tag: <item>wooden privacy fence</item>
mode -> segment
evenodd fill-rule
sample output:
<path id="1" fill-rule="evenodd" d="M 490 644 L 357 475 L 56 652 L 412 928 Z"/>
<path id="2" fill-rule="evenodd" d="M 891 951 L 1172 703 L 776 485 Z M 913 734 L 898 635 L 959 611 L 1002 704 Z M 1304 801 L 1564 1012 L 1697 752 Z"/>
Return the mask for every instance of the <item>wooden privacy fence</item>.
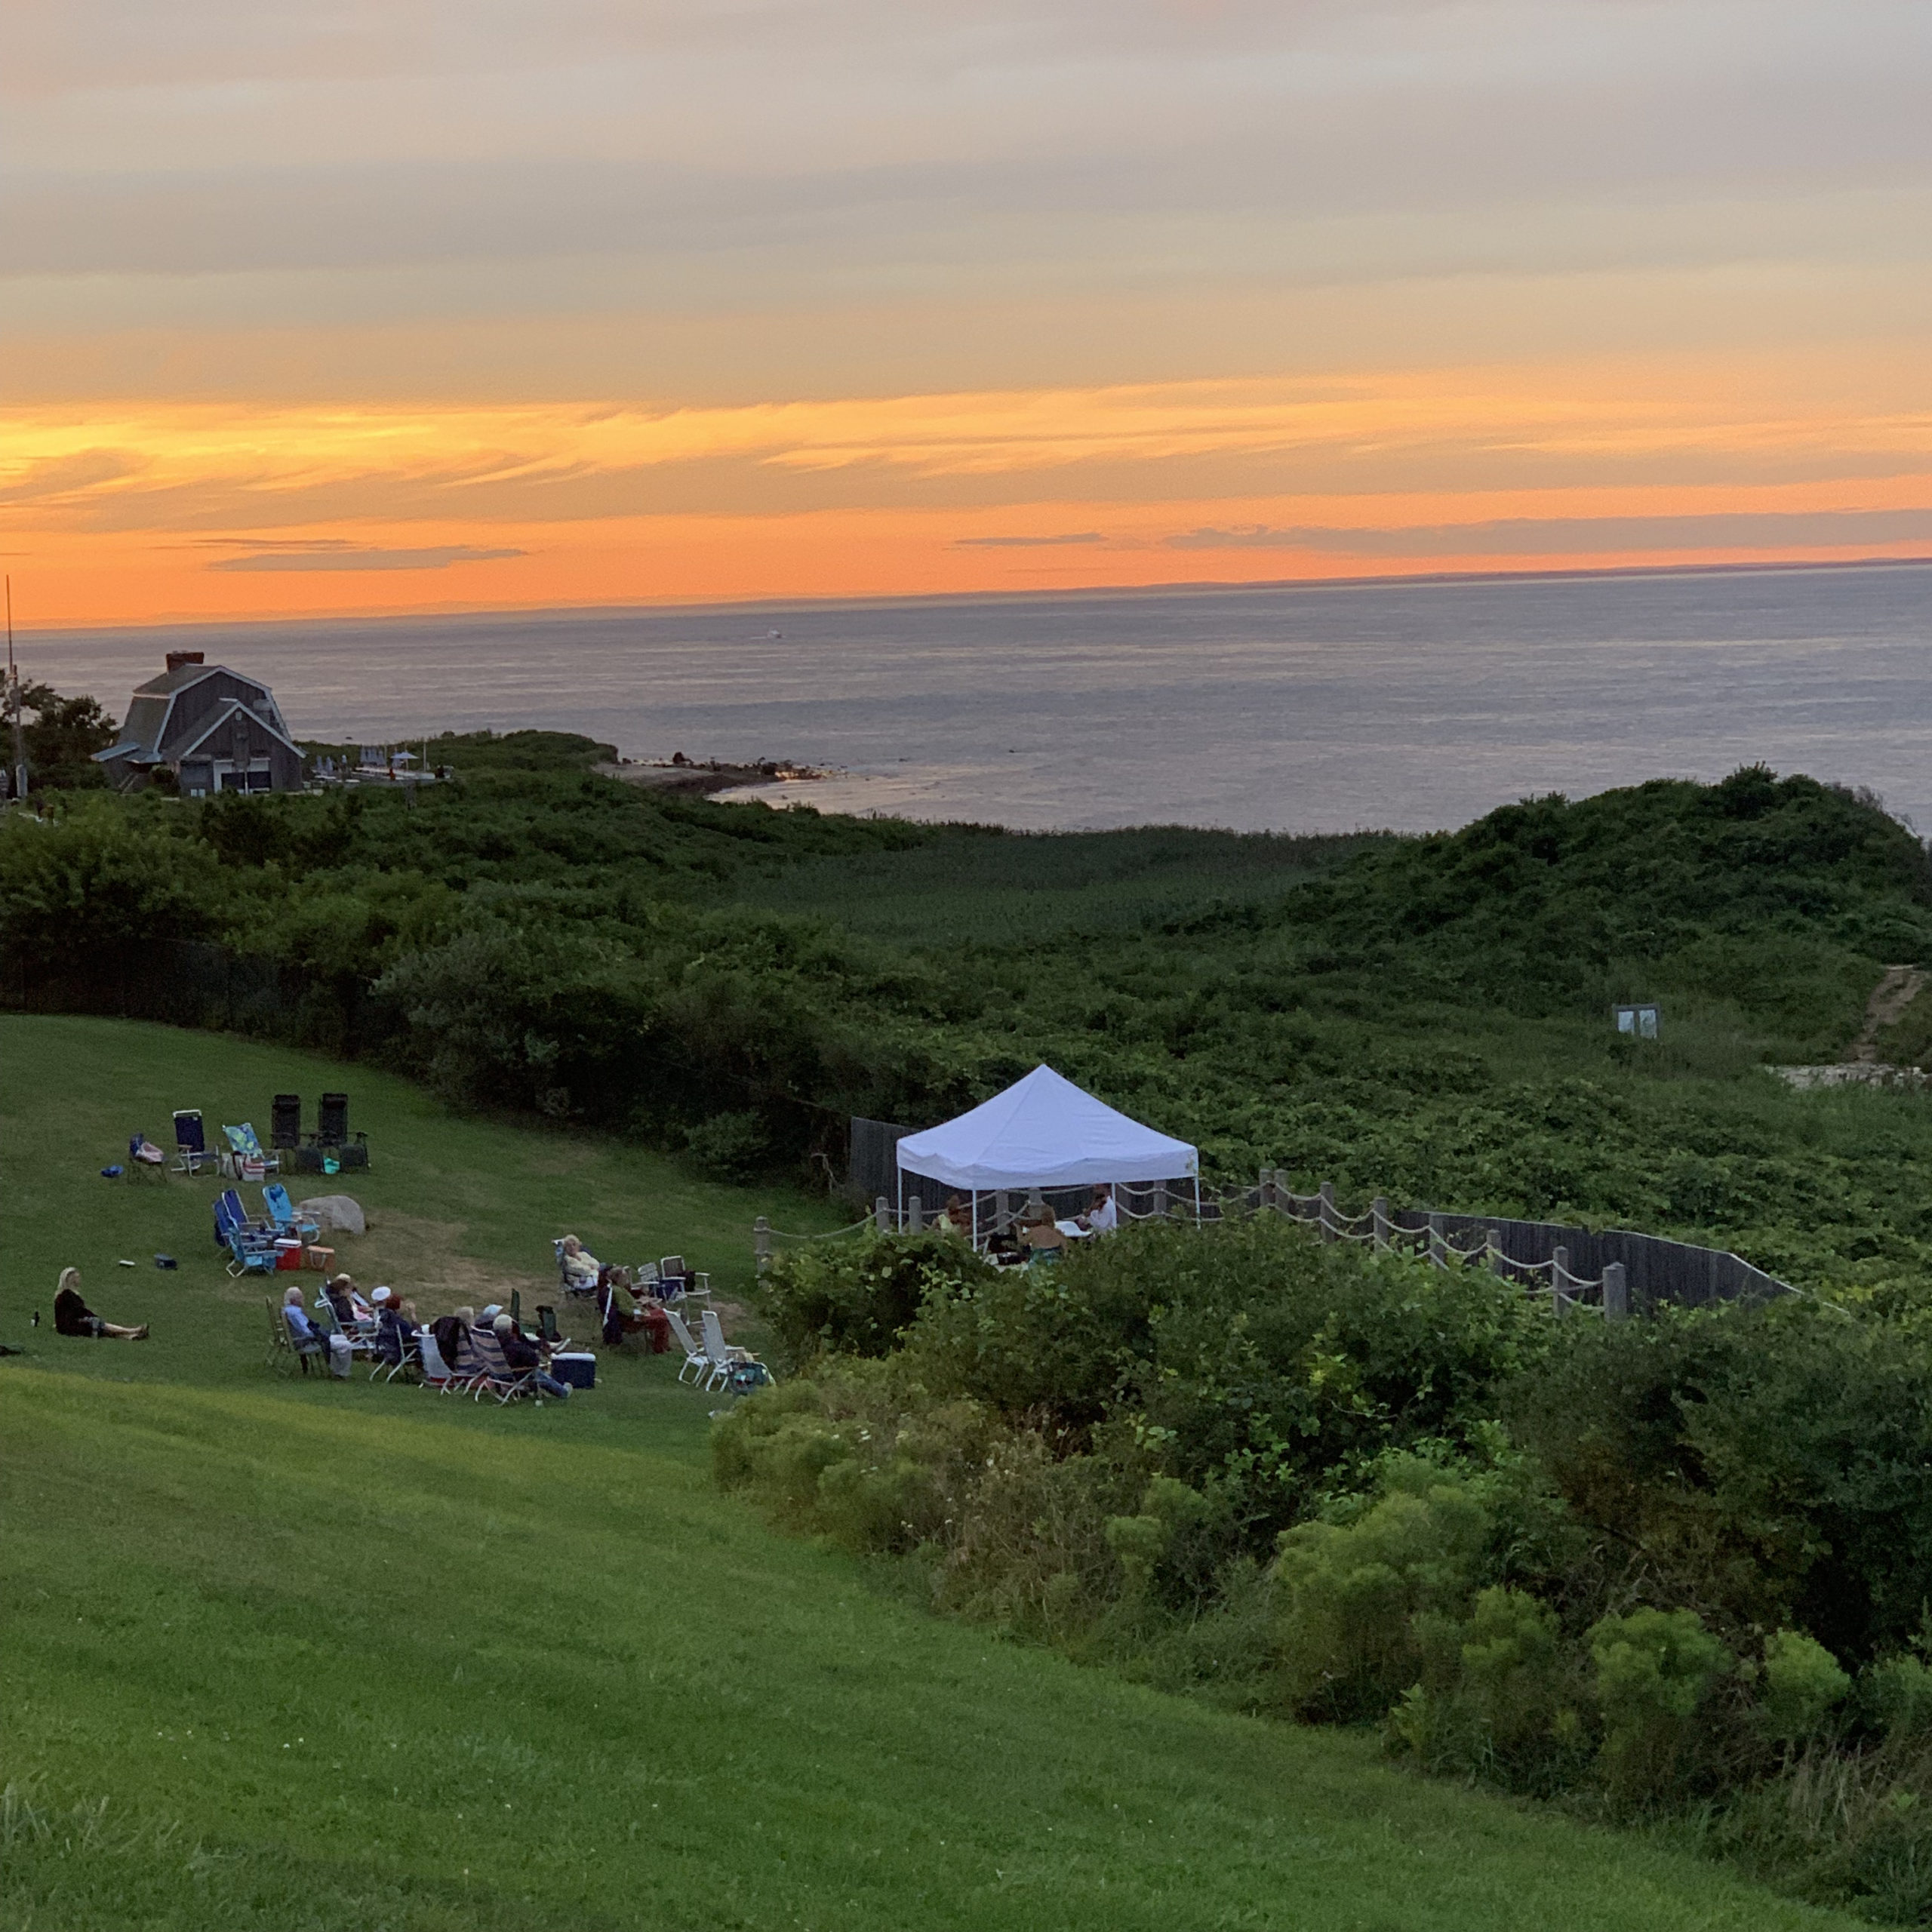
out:
<path id="1" fill-rule="evenodd" d="M 1112 1190 L 1123 1220 L 1174 1219 L 1209 1223 L 1274 1214 L 1318 1229 L 1324 1241 L 1358 1242 L 1379 1251 L 1406 1252 L 1439 1267 L 1480 1266 L 1549 1300 L 1554 1313 L 1590 1312 L 1614 1319 L 1666 1304 L 1690 1307 L 1794 1293 L 1789 1286 L 1732 1253 L 1629 1230 L 1591 1230 L 1566 1225 L 1419 1208 L 1395 1208 L 1379 1195 L 1361 1212 L 1350 1215 L 1339 1206 L 1332 1182 L 1306 1195 L 1292 1190 L 1285 1170 L 1263 1168 L 1254 1187 L 1198 1195 L 1192 1180 L 1117 1186 Z M 783 1234 L 760 1216 L 752 1230 L 757 1267 L 764 1272 L 781 1245 L 848 1238 L 862 1230 L 919 1232 L 928 1223 L 928 1204 L 921 1194 L 908 1194 L 903 1213 L 887 1193 L 877 1193 L 872 1212 L 846 1227 L 814 1236 Z M 1085 1208 L 1092 1190 L 1085 1188 L 981 1195 L 978 1236 L 1011 1229 L 1022 1208 L 1041 1198 L 1063 1217 Z"/>

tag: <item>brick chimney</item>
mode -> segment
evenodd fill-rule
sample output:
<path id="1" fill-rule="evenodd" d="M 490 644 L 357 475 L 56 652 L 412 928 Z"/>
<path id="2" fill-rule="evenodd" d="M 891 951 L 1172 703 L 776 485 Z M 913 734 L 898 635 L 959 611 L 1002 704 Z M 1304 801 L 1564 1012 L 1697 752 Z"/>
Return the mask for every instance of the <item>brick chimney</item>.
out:
<path id="1" fill-rule="evenodd" d="M 205 654 L 199 651 L 172 651 L 166 654 L 166 671 L 171 675 L 186 666 L 202 665 L 205 661 Z"/>

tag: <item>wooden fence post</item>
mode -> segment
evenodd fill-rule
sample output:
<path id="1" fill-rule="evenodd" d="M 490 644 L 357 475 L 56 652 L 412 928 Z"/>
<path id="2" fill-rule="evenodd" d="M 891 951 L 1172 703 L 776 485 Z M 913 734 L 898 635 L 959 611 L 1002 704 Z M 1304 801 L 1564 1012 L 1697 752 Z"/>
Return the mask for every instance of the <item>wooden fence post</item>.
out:
<path id="1" fill-rule="evenodd" d="M 1257 1196 L 1257 1212 L 1266 1212 L 1275 1206 L 1275 1172 L 1272 1168 L 1264 1166 L 1260 1169 Z"/>
<path id="2" fill-rule="evenodd" d="M 1564 1282 L 1569 1277 L 1568 1260 L 1569 1251 L 1566 1247 L 1558 1246 L 1553 1249 L 1553 1266 L 1552 1270 L 1552 1312 L 1559 1316 L 1565 1312 L 1568 1306 L 1564 1291 Z"/>
<path id="3" fill-rule="evenodd" d="M 1337 1213 L 1334 1201 L 1334 1188 L 1332 1181 L 1324 1180 L 1319 1185 L 1318 1214 L 1323 1241 L 1332 1242 L 1337 1238 Z"/>
<path id="4" fill-rule="evenodd" d="M 1167 1219 L 1169 1213 L 1169 1201 L 1168 1186 L 1164 1180 L 1155 1182 L 1153 1190 L 1152 1213 L 1154 1218 Z"/>
<path id="5" fill-rule="evenodd" d="M 894 1218 L 891 1203 L 887 1196 L 881 1195 L 876 1198 L 874 1214 L 876 1231 L 881 1233 L 892 1232 Z"/>
<path id="6" fill-rule="evenodd" d="M 771 1260 L 771 1232 L 768 1217 L 761 1214 L 755 1218 L 753 1226 L 754 1250 L 756 1272 L 761 1275 L 768 1271 Z"/>
<path id="7" fill-rule="evenodd" d="M 1443 1251 L 1445 1244 L 1442 1226 L 1442 1217 L 1439 1212 L 1432 1211 L 1428 1214 L 1427 1251 L 1429 1260 L 1438 1268 L 1446 1269 L 1447 1263 Z"/>
<path id="8" fill-rule="evenodd" d="M 1486 1233 L 1488 1264 L 1491 1272 L 1499 1278 L 1507 1278 L 1506 1260 L 1498 1235 L 1494 1228 L 1489 1228 Z"/>
<path id="9" fill-rule="evenodd" d="M 1386 1197 L 1378 1196 L 1374 1198 L 1372 1206 L 1374 1246 L 1378 1251 L 1386 1251 L 1389 1246 L 1389 1217 L 1388 1201 Z"/>
<path id="10" fill-rule="evenodd" d="M 995 1190 L 994 1195 L 994 1232 L 1004 1235 L 1008 1229 L 1012 1222 L 1008 1192 L 1004 1190 Z"/>
<path id="11" fill-rule="evenodd" d="M 918 1233 L 924 1230 L 922 1197 L 915 1194 L 909 1197 L 907 1205 L 907 1232 Z"/>
<path id="12" fill-rule="evenodd" d="M 1608 1320 L 1625 1319 L 1629 1310 L 1625 1264 L 1613 1262 L 1605 1266 L 1603 1278 L 1604 1313 Z"/>

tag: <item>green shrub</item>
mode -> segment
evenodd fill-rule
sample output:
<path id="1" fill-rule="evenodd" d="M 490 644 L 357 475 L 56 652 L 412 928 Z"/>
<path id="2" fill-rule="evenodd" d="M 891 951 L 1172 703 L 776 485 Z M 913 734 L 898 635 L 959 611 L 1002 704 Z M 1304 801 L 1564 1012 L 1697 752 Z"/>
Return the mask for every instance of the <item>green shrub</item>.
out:
<path id="1" fill-rule="evenodd" d="M 875 1235 L 869 1232 L 857 1240 L 818 1243 L 783 1251 L 775 1257 L 767 1279 L 766 1310 L 780 1354 L 791 1364 L 804 1363 L 820 1352 L 882 1357 L 897 1346 L 928 1300 L 956 1300 L 991 1283 L 996 1272 L 961 1239 L 934 1232 L 917 1235 Z M 964 1378 L 952 1377 L 950 1383 L 965 1392 Z"/>
<path id="2" fill-rule="evenodd" d="M 1921 1739 L 1932 1733 L 1932 1670 L 1918 1657 L 1900 1655 L 1878 1661 L 1861 1674 L 1857 1683 L 1857 1704 L 1866 1722 L 1895 1739 Z"/>
<path id="3" fill-rule="evenodd" d="M 1708 1725 L 1702 1724 L 1715 1691 L 1736 1672 L 1737 1659 L 1693 1611 L 1646 1608 L 1601 1620 L 1589 1632 L 1589 1646 L 1596 1672 L 1595 1689 L 1604 1727 L 1600 1758 L 1606 1786 L 1614 1798 L 1626 1804 L 1640 1804 L 1676 1795 L 1710 1769 L 1716 1752 Z"/>
<path id="4" fill-rule="evenodd" d="M 743 1183 L 752 1179 L 770 1165 L 773 1155 L 771 1137 L 764 1117 L 756 1111 L 741 1110 L 715 1114 L 688 1131 L 685 1147 L 692 1164 L 702 1174 L 730 1182 Z"/>
<path id="5" fill-rule="evenodd" d="M 1801 1632 L 1782 1630 L 1773 1633 L 1764 1644 L 1756 1715 L 1764 1736 L 1787 1747 L 1801 1743 L 1819 1734 L 1830 1716 L 1851 1688 L 1852 1681 L 1825 1647 Z"/>
<path id="6" fill-rule="evenodd" d="M 1522 1789 L 1552 1790 L 1582 1770 L 1586 1740 L 1578 1670 L 1550 1607 L 1524 1591 L 1494 1585 L 1478 1592 L 1467 1620 L 1425 1613 L 1416 1620 L 1423 1674 L 1390 1714 L 1390 1739 L 1433 1770 L 1462 1772 Z"/>
<path id="7" fill-rule="evenodd" d="M 1512 1420 L 1577 1520 L 1627 1555 L 1630 1576 L 1651 1600 L 1699 1604 L 1740 1645 L 1755 1629 L 1802 1630 L 1852 1663 L 1900 1649 L 1915 1636 L 1932 1590 L 1932 1490 L 1920 1474 L 1932 1456 L 1932 1350 L 1921 1336 L 1795 1297 L 1767 1307 L 1741 1306 L 1613 1324 L 1578 1325 L 1561 1348 L 1531 1363 L 1510 1404 Z"/>
<path id="8" fill-rule="evenodd" d="M 989 1451 L 990 1433 L 983 1412 L 969 1402 L 937 1402 L 891 1363 L 850 1359 L 826 1361 L 817 1380 L 792 1380 L 743 1400 L 717 1422 L 711 1437 L 714 1472 L 723 1486 L 745 1491 L 771 1516 L 792 1527 L 827 1535 L 856 1555 L 903 1553 L 925 1543 L 947 1543 L 961 1521 Z"/>
<path id="9" fill-rule="evenodd" d="M 1383 1716 L 1423 1669 L 1422 1617 L 1459 1620 L 1467 1608 L 1492 1519 L 1469 1481 L 1411 1460 L 1389 1468 L 1385 1494 L 1352 1523 L 1309 1522 L 1284 1532 L 1272 1575 L 1278 1607 L 1275 1629 L 1278 1694 L 1287 1708 L 1303 1715 L 1343 1721 Z"/>

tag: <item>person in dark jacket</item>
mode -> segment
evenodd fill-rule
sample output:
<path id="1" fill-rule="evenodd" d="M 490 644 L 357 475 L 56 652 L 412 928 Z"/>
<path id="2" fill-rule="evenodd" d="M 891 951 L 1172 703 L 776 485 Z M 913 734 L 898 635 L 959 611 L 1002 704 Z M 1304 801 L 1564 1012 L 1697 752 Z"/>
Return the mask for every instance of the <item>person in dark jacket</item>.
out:
<path id="1" fill-rule="evenodd" d="M 629 1286 L 628 1275 L 620 1270 L 613 1272 L 619 1278 L 601 1282 L 597 1292 L 605 1343 L 611 1347 L 620 1347 L 630 1334 L 642 1332 L 653 1354 L 666 1352 L 670 1344 L 669 1321 L 661 1306 L 648 1297 L 637 1297 Z"/>
<path id="2" fill-rule="evenodd" d="M 521 1333 L 511 1316 L 506 1313 L 498 1315 L 492 1327 L 508 1367 L 518 1374 L 530 1371 L 538 1388 L 560 1400 L 569 1398 L 571 1388 L 549 1374 L 542 1349 Z"/>
<path id="3" fill-rule="evenodd" d="M 131 1327 L 109 1322 L 92 1312 L 79 1293 L 80 1278 L 78 1269 L 69 1267 L 63 1270 L 59 1278 L 54 1308 L 54 1322 L 57 1334 L 79 1337 L 143 1340 L 149 1338 L 148 1324 Z"/>

